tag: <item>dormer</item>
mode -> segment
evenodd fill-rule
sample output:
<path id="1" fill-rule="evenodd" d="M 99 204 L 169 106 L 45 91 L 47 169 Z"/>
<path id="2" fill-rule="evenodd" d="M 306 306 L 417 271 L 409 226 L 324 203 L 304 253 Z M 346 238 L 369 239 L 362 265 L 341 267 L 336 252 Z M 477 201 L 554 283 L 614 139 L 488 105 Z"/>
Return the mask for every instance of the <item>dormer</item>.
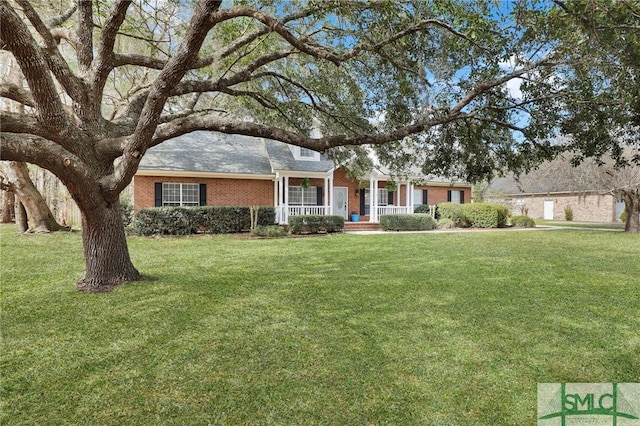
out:
<path id="1" fill-rule="evenodd" d="M 295 146 L 290 146 L 292 152 L 295 159 L 299 161 L 320 161 L 320 154 L 317 152 L 307 148 Z"/>

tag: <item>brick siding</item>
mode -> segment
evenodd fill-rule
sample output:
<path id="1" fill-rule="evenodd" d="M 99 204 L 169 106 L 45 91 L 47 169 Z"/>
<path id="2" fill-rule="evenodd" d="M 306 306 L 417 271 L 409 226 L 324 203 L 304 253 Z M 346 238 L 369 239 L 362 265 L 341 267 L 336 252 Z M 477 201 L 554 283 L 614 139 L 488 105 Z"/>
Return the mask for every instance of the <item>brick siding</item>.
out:
<path id="1" fill-rule="evenodd" d="M 134 209 L 138 210 L 142 208 L 154 207 L 155 199 L 155 192 L 154 183 L 159 182 L 196 183 L 207 185 L 207 205 L 218 206 L 243 206 L 254 205 L 273 206 L 274 190 L 274 181 L 268 180 L 184 177 L 135 176 L 133 181 Z M 348 187 L 348 211 L 360 211 L 360 197 L 358 183 L 347 179 L 345 170 L 341 168 L 334 172 L 334 187 Z M 471 189 L 467 187 L 429 186 L 419 187 L 415 189 L 428 189 L 428 204 L 436 204 L 447 201 L 447 191 L 451 189 L 464 191 L 464 202 L 468 204 L 471 200 Z M 401 195 L 400 205 L 406 205 L 406 185 L 397 185 Z M 320 187 L 324 186 L 324 179 L 310 178 L 310 186 Z M 302 178 L 289 178 L 289 186 L 300 186 Z M 386 182 L 380 182 L 378 187 L 382 188 L 386 187 Z M 394 196 L 394 202 L 398 199 Z"/>
<path id="2" fill-rule="evenodd" d="M 573 213 L 573 221 L 600 222 L 616 222 L 615 211 L 615 198 L 610 195 L 588 194 L 556 194 L 554 195 L 524 195 L 518 198 L 514 198 L 512 201 L 511 213 L 515 215 L 523 214 L 516 204 L 516 200 L 519 199 L 523 201 L 525 206 L 528 210 L 528 216 L 535 219 L 543 219 L 544 215 L 544 201 L 553 201 L 553 216 L 554 220 L 565 220 L 565 208 L 570 207 Z"/>

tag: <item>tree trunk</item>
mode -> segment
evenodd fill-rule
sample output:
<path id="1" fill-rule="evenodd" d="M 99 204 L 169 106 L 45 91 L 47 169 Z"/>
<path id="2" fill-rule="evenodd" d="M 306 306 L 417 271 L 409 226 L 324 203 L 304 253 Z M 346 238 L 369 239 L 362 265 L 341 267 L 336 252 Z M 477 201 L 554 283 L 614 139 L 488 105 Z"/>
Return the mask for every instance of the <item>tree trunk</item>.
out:
<path id="1" fill-rule="evenodd" d="M 141 276 L 131 261 L 128 249 L 119 201 L 112 204 L 93 209 L 89 214 L 80 206 L 82 214 L 83 242 L 86 269 L 85 277 L 76 284 L 77 290 L 92 292 L 106 292 L 119 285 L 132 281 L 139 280 Z"/>
<path id="2" fill-rule="evenodd" d="M 2 208 L 1 206 L 2 211 L 0 217 L 0 222 L 5 223 L 9 223 L 12 221 L 14 205 L 14 201 L 15 197 L 13 192 L 3 190 L 2 193 Z"/>
<path id="3" fill-rule="evenodd" d="M 625 202 L 625 211 L 626 215 L 625 232 L 640 233 L 640 189 L 636 189 L 634 190 L 624 191 L 622 195 Z"/>
<path id="4" fill-rule="evenodd" d="M 28 218 L 27 213 L 22 203 L 18 197 L 16 197 L 15 202 L 15 221 L 18 233 L 23 233 L 27 232 L 28 228 Z"/>
<path id="5" fill-rule="evenodd" d="M 6 174 L 12 191 L 17 195 L 27 212 L 27 216 L 30 222 L 28 232 L 49 232 L 69 229 L 58 224 L 46 202 L 31 180 L 26 163 L 20 162 L 9 162 L 6 170 Z"/>

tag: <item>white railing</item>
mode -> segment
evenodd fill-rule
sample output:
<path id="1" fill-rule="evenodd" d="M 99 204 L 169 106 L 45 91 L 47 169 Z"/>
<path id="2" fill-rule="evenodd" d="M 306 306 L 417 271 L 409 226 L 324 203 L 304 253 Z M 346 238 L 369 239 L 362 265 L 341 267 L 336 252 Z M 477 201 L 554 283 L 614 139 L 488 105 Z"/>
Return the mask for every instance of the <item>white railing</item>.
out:
<path id="1" fill-rule="evenodd" d="M 277 218 L 278 222 L 284 224 L 288 223 L 288 216 L 309 215 L 326 215 L 330 214 L 331 207 L 319 206 L 281 206 L 276 209 L 277 213 Z"/>
<path id="2" fill-rule="evenodd" d="M 378 206 L 376 211 L 377 215 L 378 219 L 381 215 L 383 215 L 406 214 L 411 213 L 410 208 L 405 206 L 395 206 L 392 205 L 388 206 Z"/>

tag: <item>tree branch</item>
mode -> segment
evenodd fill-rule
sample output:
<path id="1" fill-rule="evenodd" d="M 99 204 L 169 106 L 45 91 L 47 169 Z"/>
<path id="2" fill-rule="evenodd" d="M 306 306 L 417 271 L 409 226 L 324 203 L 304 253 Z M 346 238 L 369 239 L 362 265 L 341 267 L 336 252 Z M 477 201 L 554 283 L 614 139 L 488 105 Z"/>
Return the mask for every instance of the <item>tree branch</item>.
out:
<path id="1" fill-rule="evenodd" d="M 15 12 L 6 2 L 1 2 L 0 7 L 0 17 L 2 21 L 0 28 L 0 41 L 4 48 L 12 52 L 22 71 L 31 89 L 36 108 L 36 117 L 41 124 L 59 132 L 68 129 L 68 120 L 63 110 L 63 106 L 58 96 L 43 55 L 35 40 L 22 21 Z"/>
<path id="2" fill-rule="evenodd" d="M 89 73 L 93 59 L 93 1 L 84 1 L 78 0 L 78 23 L 76 32 L 78 43 L 76 50 L 78 65 L 81 75 L 86 75 Z"/>
<path id="3" fill-rule="evenodd" d="M 74 14 L 77 9 L 77 4 L 73 4 L 60 15 L 52 17 L 46 21 L 46 27 L 51 28 L 56 27 L 64 23 Z"/>
<path id="4" fill-rule="evenodd" d="M 107 78 L 114 65 L 114 54 L 113 49 L 118 31 L 125 19 L 128 7 L 132 4 L 130 0 L 118 0 L 112 9 L 108 17 L 101 33 L 101 38 L 97 53 L 92 66 L 92 88 L 95 97 L 100 98 Z"/>
<path id="5" fill-rule="evenodd" d="M 196 6 L 183 41 L 175 55 L 168 62 L 152 85 L 133 134 L 128 141 L 123 153 L 122 159 L 115 169 L 114 173 L 101 179 L 101 185 L 108 194 L 119 194 L 127 185 L 135 173 L 142 157 L 152 139 L 164 106 L 172 90 L 180 81 L 197 59 L 197 55 L 208 32 L 218 21 L 214 12 L 219 9 L 222 1 L 204 0 Z"/>
<path id="6" fill-rule="evenodd" d="M 30 91 L 28 91 L 17 85 L 9 83 L 0 83 L 0 97 L 4 97 L 12 100 L 24 105 L 35 108 L 35 101 Z"/>

